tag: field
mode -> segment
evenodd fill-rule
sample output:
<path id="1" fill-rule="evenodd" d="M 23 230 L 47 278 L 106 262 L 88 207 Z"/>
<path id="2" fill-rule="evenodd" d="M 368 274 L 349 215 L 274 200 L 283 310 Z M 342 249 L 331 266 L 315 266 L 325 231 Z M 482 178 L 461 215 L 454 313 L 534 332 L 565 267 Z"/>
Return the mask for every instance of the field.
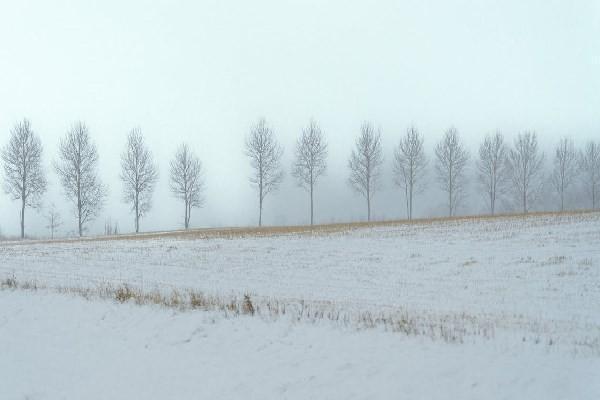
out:
<path id="1" fill-rule="evenodd" d="M 236 229 L 49 242 L 5 242 L 0 247 L 1 308 L 0 325 L 0 374 L 9 383 L 0 385 L 0 398 L 265 398 L 541 398 L 600 398 L 600 212 L 425 221 L 327 226 L 318 228 Z"/>

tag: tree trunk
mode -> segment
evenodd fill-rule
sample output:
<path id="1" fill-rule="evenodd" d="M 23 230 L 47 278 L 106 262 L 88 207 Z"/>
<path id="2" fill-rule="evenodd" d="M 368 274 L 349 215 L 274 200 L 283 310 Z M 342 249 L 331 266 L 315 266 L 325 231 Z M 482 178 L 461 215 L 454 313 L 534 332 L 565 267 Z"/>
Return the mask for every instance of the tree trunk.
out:
<path id="1" fill-rule="evenodd" d="M 190 229 L 189 228 L 191 217 L 191 212 L 192 208 L 191 205 L 191 201 L 188 205 L 187 210 L 187 216 L 186 229 Z"/>
<path id="2" fill-rule="evenodd" d="M 449 199 L 448 197 L 449 205 L 449 217 L 452 217 L 453 213 L 453 206 L 452 202 L 453 186 L 454 183 L 452 177 L 452 167 L 450 166 L 448 178 L 448 191 Z"/>
<path id="3" fill-rule="evenodd" d="M 410 219 L 410 214 L 409 199 L 409 195 L 408 188 L 409 187 L 405 186 L 405 193 L 406 211 L 406 215 L 407 219 Z"/>
<path id="4" fill-rule="evenodd" d="M 411 181 L 410 185 L 409 196 L 409 220 L 412 220 L 413 218 L 413 184 Z"/>
<path id="5" fill-rule="evenodd" d="M 24 239 L 24 228 L 25 210 L 25 199 L 26 198 L 22 197 L 21 217 L 21 239 Z"/>
<path id="6" fill-rule="evenodd" d="M 490 197 L 490 211 L 492 216 L 494 215 L 495 209 L 496 186 L 495 175 L 495 167 L 492 172 L 491 182 Z"/>
<path id="7" fill-rule="evenodd" d="M 186 231 L 188 228 L 188 220 L 189 222 L 188 215 L 188 204 L 187 199 L 184 203 L 185 208 L 184 223 L 184 227 Z"/>
<path id="8" fill-rule="evenodd" d="M 139 233 L 139 196 L 137 192 L 136 191 L 135 204 L 135 227 L 136 233 Z"/>
<path id="9" fill-rule="evenodd" d="M 370 197 L 370 192 L 368 188 L 367 189 L 367 199 L 368 217 L 368 222 L 372 221 L 371 220 L 371 214 Z"/>
<path id="10" fill-rule="evenodd" d="M 78 226 L 79 236 L 82 237 L 82 217 L 81 202 L 79 198 L 78 203 Z"/>
<path id="11" fill-rule="evenodd" d="M 527 168 L 525 165 L 523 168 L 523 213 L 526 214 L 527 212 Z"/>
<path id="12" fill-rule="evenodd" d="M 259 227 L 263 226 L 262 225 L 262 211 L 263 205 L 262 192 L 261 190 L 259 201 Z"/>
<path id="13" fill-rule="evenodd" d="M 259 176 L 260 174 L 259 181 L 259 227 L 263 226 L 262 225 L 262 218 L 263 198 L 263 171 L 262 166 L 260 167 Z"/>
<path id="14" fill-rule="evenodd" d="M 78 225 L 79 237 L 82 237 L 82 212 L 81 193 L 80 172 L 78 172 L 78 176 L 77 193 L 77 197 L 78 217 Z"/>
<path id="15" fill-rule="evenodd" d="M 448 203 L 449 201 L 449 217 L 452 217 L 453 212 L 452 201 L 452 189 L 451 186 L 448 193 L 449 193 Z"/>
<path id="16" fill-rule="evenodd" d="M 311 181 L 310 194 L 310 224 L 312 227 L 314 223 L 313 204 L 313 184 Z"/>

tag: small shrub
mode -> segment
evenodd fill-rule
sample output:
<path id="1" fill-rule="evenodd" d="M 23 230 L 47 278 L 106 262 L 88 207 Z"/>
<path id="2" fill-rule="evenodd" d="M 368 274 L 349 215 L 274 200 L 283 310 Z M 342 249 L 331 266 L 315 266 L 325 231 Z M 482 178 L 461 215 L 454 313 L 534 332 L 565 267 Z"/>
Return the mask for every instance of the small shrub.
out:
<path id="1" fill-rule="evenodd" d="M 581 259 L 578 263 L 578 265 L 583 266 L 592 266 L 593 264 L 593 262 L 592 258 L 583 258 L 585 259 Z"/>
<path id="2" fill-rule="evenodd" d="M 546 261 L 541 264 L 545 265 L 557 265 L 565 263 L 566 259 L 566 257 L 564 256 L 551 256 L 553 257 L 549 257 Z"/>
<path id="3" fill-rule="evenodd" d="M 16 279 L 14 275 L 7 277 L 3 282 L 2 280 L 1 286 L 4 288 L 9 288 L 14 289 L 12 288 L 17 288 L 18 285 Z"/>
<path id="4" fill-rule="evenodd" d="M 462 265 L 466 267 L 469 266 L 477 264 L 477 261 L 474 259 L 472 258 L 468 260 L 463 263 Z"/>
<path id="5" fill-rule="evenodd" d="M 189 294 L 189 298 L 190 306 L 193 308 L 199 308 L 204 307 L 208 304 L 203 294 L 198 292 L 192 291 L 191 290 Z"/>
<path id="6" fill-rule="evenodd" d="M 21 288 L 27 290 L 37 290 L 38 288 L 37 282 L 35 281 L 27 281 L 21 285 Z"/>
<path id="7" fill-rule="evenodd" d="M 244 297 L 242 309 L 242 313 L 245 314 L 250 315 L 254 315 L 255 311 L 255 309 L 250 297 L 248 294 L 245 294 Z"/>
<path id="8" fill-rule="evenodd" d="M 169 301 L 169 305 L 173 307 L 183 306 L 182 305 L 183 303 L 182 298 L 180 294 L 177 290 L 173 289 Z"/>
<path id="9" fill-rule="evenodd" d="M 120 302 L 123 303 L 128 301 L 135 297 L 136 297 L 135 294 L 134 290 L 127 285 L 126 284 L 124 285 L 119 287 L 115 290 L 114 295 L 115 299 Z"/>
<path id="10" fill-rule="evenodd" d="M 148 303 L 158 305 L 168 305 L 166 300 L 162 294 L 157 290 L 155 290 L 144 294 L 143 304 L 144 303 Z"/>

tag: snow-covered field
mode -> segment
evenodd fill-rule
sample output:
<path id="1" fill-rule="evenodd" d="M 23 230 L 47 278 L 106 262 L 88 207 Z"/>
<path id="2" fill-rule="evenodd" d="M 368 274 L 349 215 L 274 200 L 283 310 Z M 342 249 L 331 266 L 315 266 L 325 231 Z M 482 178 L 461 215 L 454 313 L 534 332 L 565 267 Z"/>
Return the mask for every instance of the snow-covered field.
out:
<path id="1" fill-rule="evenodd" d="M 81 241 L 49 243 L 5 243 L 0 246 L 0 278 L 15 277 L 20 283 L 35 280 L 47 290 L 0 290 L 0 398 L 369 398 L 600 398 L 600 213 L 428 222 L 373 227 L 326 233 L 199 239 L 167 237 L 139 240 Z M 91 287 L 126 284 L 145 291 L 199 290 L 207 294 L 239 298 L 248 292 L 257 305 L 268 301 L 333 309 L 355 316 L 365 312 L 385 316 L 399 316 L 453 328 L 465 334 L 450 343 L 432 335 L 391 332 L 379 325 L 371 329 L 357 329 L 358 324 L 296 319 L 292 312 L 275 320 L 258 316 L 228 317 L 217 311 L 186 311 L 158 306 L 141 306 L 55 293 L 55 287 Z"/>
<path id="2" fill-rule="evenodd" d="M 179 313 L 164 309 L 106 302 L 91 302 L 80 298 L 53 294 L 1 291 L 2 314 L 0 320 L 0 399 L 311 399 L 389 399 L 393 398 L 466 399 L 506 398 L 525 399 L 598 399 L 599 392 L 599 359 L 572 356 L 517 342 L 512 347 L 496 343 L 448 344 L 377 331 L 354 331 L 280 321 L 267 322 L 251 317 L 228 319 L 205 312 Z"/>

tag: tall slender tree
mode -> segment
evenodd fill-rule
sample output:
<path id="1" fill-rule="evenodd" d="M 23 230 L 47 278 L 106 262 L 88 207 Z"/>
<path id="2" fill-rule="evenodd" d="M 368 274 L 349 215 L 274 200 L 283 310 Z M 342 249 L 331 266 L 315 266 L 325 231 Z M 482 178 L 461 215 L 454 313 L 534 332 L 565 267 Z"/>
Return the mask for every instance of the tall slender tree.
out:
<path id="1" fill-rule="evenodd" d="M 170 188 L 174 196 L 184 202 L 184 228 L 188 229 L 189 227 L 192 209 L 204 206 L 204 192 L 205 186 L 204 181 L 202 164 L 199 158 L 192 152 L 187 144 L 181 144 L 177 150 L 174 158 L 170 164 Z"/>
<path id="2" fill-rule="evenodd" d="M 25 213 L 26 207 L 36 208 L 40 206 L 42 197 L 46 190 L 47 183 L 41 161 L 43 149 L 40 139 L 31 129 L 31 125 L 27 118 L 15 125 L 11 131 L 9 141 L 0 154 L 3 163 L 5 179 L 4 184 L 4 190 L 12 199 L 21 201 L 20 222 L 21 238 L 25 238 Z"/>
<path id="3" fill-rule="evenodd" d="M 533 201 L 535 200 L 541 189 L 544 155 L 538 149 L 537 135 L 533 132 L 525 132 L 518 135 L 514 143 L 514 148 L 509 151 L 509 158 L 513 188 L 513 193 L 516 201 L 521 205 L 523 213 L 527 213 Z"/>
<path id="4" fill-rule="evenodd" d="M 437 177 L 443 191 L 447 193 L 448 216 L 454 216 L 458 207 L 464 198 L 466 185 L 466 168 L 470 156 L 461 141 L 455 128 L 451 127 L 445 133 L 443 138 L 437 145 L 435 149 Z"/>
<path id="5" fill-rule="evenodd" d="M 424 141 L 423 137 L 413 125 L 407 129 L 405 136 L 401 140 L 394 152 L 394 183 L 404 190 L 408 220 L 412 220 L 413 216 L 413 197 L 422 190 L 422 182 L 427 164 L 427 159 L 425 154 L 423 145 Z"/>
<path id="6" fill-rule="evenodd" d="M 557 145 L 555 150 L 554 165 L 552 176 L 552 184 L 558 195 L 560 200 L 560 211 L 564 211 L 565 207 L 565 196 L 575 179 L 577 171 L 577 154 L 574 145 L 573 140 L 569 138 L 562 138 Z"/>
<path id="7" fill-rule="evenodd" d="M 595 210 L 598 206 L 600 198 L 600 142 L 589 141 L 585 146 L 585 147 L 579 154 L 579 167 L 581 174 L 581 179 L 586 191 L 589 196 L 591 208 Z"/>
<path id="8" fill-rule="evenodd" d="M 484 140 L 479 149 L 479 158 L 476 163 L 479 184 L 484 191 L 489 203 L 489 210 L 492 215 L 495 215 L 498 200 L 507 192 L 510 179 L 510 175 L 508 159 L 508 149 L 504 141 L 504 137 L 501 132 L 497 132 L 493 135 L 487 135 Z"/>
<path id="9" fill-rule="evenodd" d="M 85 225 L 96 217 L 102 208 L 107 194 L 107 187 L 103 185 L 97 174 L 98 164 L 98 152 L 90 136 L 89 131 L 85 123 L 79 121 L 75 123 L 60 142 L 59 147 L 59 159 L 53 164 L 60 180 L 66 197 L 74 204 L 75 212 L 77 219 L 79 236 L 82 236 L 85 230 Z"/>
<path id="10" fill-rule="evenodd" d="M 314 223 L 314 187 L 319 177 L 325 173 L 326 169 L 327 145 L 321 129 L 315 121 L 311 120 L 306 128 L 303 129 L 302 135 L 298 140 L 296 144 L 296 157 L 292 169 L 292 174 L 297 180 L 298 185 L 302 187 L 310 193 L 310 221 L 311 227 Z"/>
<path id="11" fill-rule="evenodd" d="M 383 155 L 381 141 L 381 133 L 375 129 L 372 123 L 368 122 L 364 122 L 361 127 L 361 131 L 359 136 L 356 140 L 355 149 L 353 149 L 348 162 L 348 166 L 350 170 L 349 185 L 357 192 L 364 196 L 367 202 L 367 220 L 371 221 L 371 208 L 372 198 L 375 192 L 381 188 L 380 178 L 383 161 Z"/>
<path id="12" fill-rule="evenodd" d="M 138 234 L 140 227 L 139 221 L 141 217 L 147 213 L 151 208 L 151 200 L 155 185 L 158 179 L 158 170 L 151 153 L 148 149 L 144 141 L 142 134 L 141 129 L 138 127 L 131 130 L 128 136 L 125 150 L 121 156 L 121 171 L 120 178 L 123 184 L 124 190 L 123 201 L 127 203 L 131 204 L 131 210 L 135 215 L 135 230 Z"/>
<path id="13" fill-rule="evenodd" d="M 256 125 L 251 128 L 250 135 L 246 138 L 245 149 L 245 153 L 249 158 L 253 172 L 249 179 L 252 185 L 256 187 L 259 197 L 259 219 L 258 224 L 262 227 L 262 217 L 264 200 L 268 194 L 277 190 L 283 179 L 283 172 L 281 168 L 281 158 L 283 153 L 283 149 L 276 140 L 273 130 L 267 125 L 266 121 L 263 117 Z"/>

